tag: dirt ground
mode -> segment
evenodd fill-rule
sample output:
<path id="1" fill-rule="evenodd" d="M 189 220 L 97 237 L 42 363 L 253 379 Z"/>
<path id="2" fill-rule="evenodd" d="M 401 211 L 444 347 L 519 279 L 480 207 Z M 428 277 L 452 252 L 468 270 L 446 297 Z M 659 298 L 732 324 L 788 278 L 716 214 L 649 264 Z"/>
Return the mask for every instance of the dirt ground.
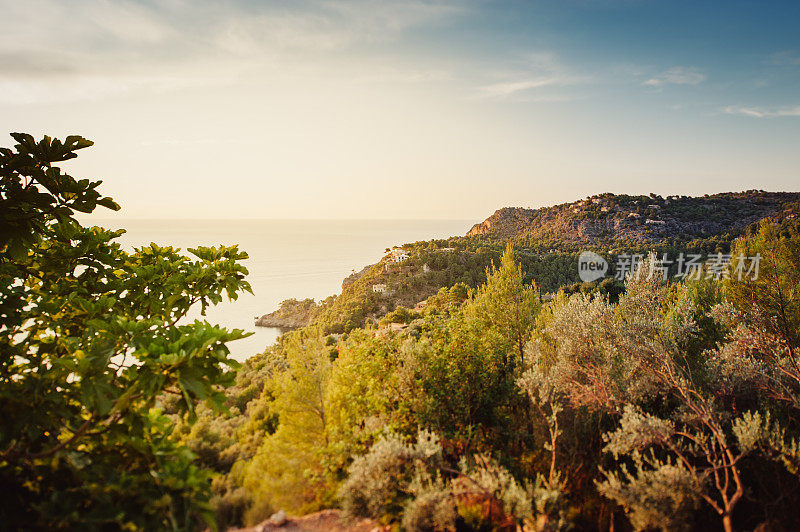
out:
<path id="1" fill-rule="evenodd" d="M 359 519 L 351 521 L 344 520 L 339 510 L 326 510 L 300 517 L 289 517 L 282 525 L 273 524 L 269 519 L 253 527 L 241 529 L 230 530 L 229 532 L 315 532 L 319 531 L 330 532 L 377 532 L 382 529 L 376 522 L 370 519 Z"/>

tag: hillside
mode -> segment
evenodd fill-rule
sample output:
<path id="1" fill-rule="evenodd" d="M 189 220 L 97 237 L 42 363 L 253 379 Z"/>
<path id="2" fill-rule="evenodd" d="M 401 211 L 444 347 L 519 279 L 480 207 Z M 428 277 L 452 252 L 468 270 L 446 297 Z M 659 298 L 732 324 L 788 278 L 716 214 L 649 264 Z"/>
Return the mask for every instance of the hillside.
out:
<path id="1" fill-rule="evenodd" d="M 525 530 L 605 530 L 616 529 L 721 530 L 719 511 L 701 501 L 747 492 L 736 506 L 736 530 L 794 530 L 800 517 L 800 486 L 796 470 L 800 374 L 787 353 L 798 352 L 800 218 L 781 209 L 783 220 L 746 231 L 732 252 L 764 258 L 759 275 L 676 279 L 662 284 L 655 261 L 643 263 L 643 274 L 618 285 L 613 279 L 566 288 L 552 299 L 543 299 L 528 281 L 548 279 L 547 269 L 574 252 L 533 253 L 508 247 L 498 258 L 488 246 L 472 249 L 477 237 L 452 238 L 462 249 L 435 242 L 410 244 L 392 252 L 347 285 L 342 295 L 323 303 L 317 319 L 322 326 L 289 331 L 263 353 L 247 360 L 226 392 L 230 418 L 203 406 L 195 426 L 182 425 L 178 432 L 206 467 L 219 472 L 213 486 L 219 527 L 259 524 L 256 530 L 344 530 L 361 517 L 365 527 L 384 525 L 386 530 L 514 530 L 514 522 L 554 524 Z M 458 272 L 478 257 L 492 258 L 495 266 L 468 298 L 460 281 L 451 290 L 441 290 L 417 310 L 397 308 L 374 323 L 357 326 L 359 313 L 417 297 L 435 285 L 433 275 Z M 740 480 L 730 484 L 707 482 L 719 470 Z"/>
<path id="2" fill-rule="evenodd" d="M 621 288 L 608 285 L 578 286 L 578 255 L 581 250 L 591 248 L 611 259 L 618 253 L 643 253 L 650 250 L 674 254 L 684 252 L 706 254 L 729 251 L 732 241 L 762 219 L 769 217 L 777 219 L 800 216 L 800 193 L 747 191 L 736 193 L 723 193 L 701 197 L 671 196 L 664 198 L 654 194 L 639 196 L 603 194 L 575 202 L 537 209 L 503 208 L 472 228 L 467 235 L 407 244 L 390 252 L 375 265 L 369 266 L 343 280 L 341 293 L 314 305 L 312 301 L 290 302 L 287 306 L 260 319 L 258 325 L 295 327 L 314 322 L 329 333 L 344 333 L 363 326 L 369 320 L 377 320 L 400 307 L 411 308 L 443 289 L 459 284 L 465 288 L 474 288 L 485 282 L 485 271 L 500 255 L 507 243 L 512 243 L 527 283 L 535 282 L 544 294 L 567 287 L 567 292 L 599 289 L 616 293 Z"/>
<path id="3" fill-rule="evenodd" d="M 717 237 L 727 240 L 738 235 L 750 225 L 768 216 L 781 216 L 789 204 L 800 201 L 800 193 L 754 191 L 723 193 L 700 197 L 674 196 L 663 197 L 653 194 L 646 196 L 617 195 L 609 193 L 592 196 L 580 201 L 536 209 L 516 208 L 502 208 L 470 230 L 466 236 L 489 241 L 514 241 L 522 247 L 572 249 L 582 246 L 610 246 L 675 243 Z"/>
<path id="4" fill-rule="evenodd" d="M 489 249 L 473 250 L 442 247 L 440 242 L 420 242 L 403 246 L 408 254 L 400 260 L 393 258 L 391 252 L 377 263 L 344 280 L 342 294 L 324 299 L 314 310 L 312 322 L 322 326 L 329 333 L 341 333 L 362 327 L 368 319 L 376 320 L 399 307 L 411 308 L 435 294 L 442 288 L 461 283 L 468 287 L 474 287 L 485 281 L 485 269 L 499 256 Z"/>

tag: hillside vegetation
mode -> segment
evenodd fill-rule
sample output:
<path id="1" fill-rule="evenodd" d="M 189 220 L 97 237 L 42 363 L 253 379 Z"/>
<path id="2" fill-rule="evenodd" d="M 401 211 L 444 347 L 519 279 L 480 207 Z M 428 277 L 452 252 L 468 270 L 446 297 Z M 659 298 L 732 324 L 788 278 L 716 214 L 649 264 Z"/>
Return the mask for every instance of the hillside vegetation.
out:
<path id="1" fill-rule="evenodd" d="M 700 197 L 672 196 L 665 198 L 655 194 L 644 196 L 617 195 L 609 193 L 589 197 L 584 200 L 539 209 L 507 208 L 501 209 L 469 231 L 468 236 L 478 237 L 482 241 L 512 241 L 519 247 L 540 250 L 554 248 L 561 250 L 599 246 L 609 249 L 642 245 L 688 244 L 694 240 L 728 243 L 752 224 L 768 216 L 781 216 L 786 205 L 800 201 L 800 193 L 775 193 L 752 190 L 739 193 L 722 193 Z"/>
<path id="2" fill-rule="evenodd" d="M 315 325 L 283 336 L 279 344 L 247 362 L 228 393 L 232 416 L 222 419 L 207 411 L 194 426 L 179 430 L 185 443 L 201 454 L 203 462 L 218 471 L 215 486 L 219 523 L 256 523 L 280 508 L 299 514 L 334 507 L 405 530 L 523 530 L 692 529 L 790 529 L 800 518 L 800 453 L 796 442 L 800 431 L 800 371 L 795 355 L 800 347 L 800 228 L 794 219 L 766 220 L 735 242 L 734 252 L 765 257 L 757 279 L 728 275 L 664 284 L 647 260 L 613 300 L 608 294 L 561 291 L 552 302 L 542 302 L 537 285 L 528 283 L 509 246 L 476 290 L 443 289 L 398 332 L 368 325 L 334 337 Z"/>
<path id="3" fill-rule="evenodd" d="M 565 287 L 570 292 L 599 290 L 609 295 L 621 292 L 621 283 L 607 279 L 602 287 L 597 283 L 580 285 L 578 275 L 578 252 L 587 249 L 595 250 L 614 264 L 614 255 L 625 253 L 665 253 L 674 258 L 680 253 L 710 254 L 730 251 L 733 240 L 766 217 L 782 220 L 800 216 L 800 194 L 750 191 L 698 197 L 635 196 L 603 194 L 572 203 L 537 209 L 504 208 L 473 227 L 466 236 L 403 245 L 410 258 L 395 263 L 389 254 L 380 261 L 345 279 L 341 295 L 331 296 L 313 308 L 306 306 L 298 315 L 297 304 L 290 300 L 285 308 L 264 317 L 260 323 L 278 326 L 296 326 L 315 323 L 329 333 L 344 333 L 378 320 L 399 307 L 413 308 L 442 289 L 460 285 L 473 290 L 485 281 L 486 268 L 498 260 L 506 245 L 512 243 L 526 282 L 535 282 L 543 293 L 554 293 Z M 375 285 L 385 285 L 385 291 L 375 292 Z"/>

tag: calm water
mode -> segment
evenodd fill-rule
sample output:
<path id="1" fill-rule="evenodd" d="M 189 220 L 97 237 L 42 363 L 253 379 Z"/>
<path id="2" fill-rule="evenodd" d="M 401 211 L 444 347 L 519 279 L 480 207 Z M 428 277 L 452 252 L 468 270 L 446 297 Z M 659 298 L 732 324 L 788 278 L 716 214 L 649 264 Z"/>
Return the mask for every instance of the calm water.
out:
<path id="1" fill-rule="evenodd" d="M 201 245 L 239 244 L 239 248 L 247 252 L 250 258 L 244 262 L 250 273 L 248 278 L 255 295 L 244 294 L 235 302 L 225 302 L 208 310 L 207 318 L 210 322 L 256 332 L 253 336 L 229 344 L 233 356 L 240 361 L 262 351 L 281 334 L 277 329 L 254 327 L 254 318 L 277 309 L 281 301 L 290 298 L 313 298 L 318 301 L 341 291 L 341 282 L 347 275 L 379 260 L 388 246 L 465 234 L 474 222 L 459 220 L 371 221 L 279 220 L 131 220 L 117 219 L 107 220 L 91 218 L 85 222 L 105 227 L 126 229 L 127 233 L 119 239 L 126 248 L 154 243 L 185 248 Z"/>

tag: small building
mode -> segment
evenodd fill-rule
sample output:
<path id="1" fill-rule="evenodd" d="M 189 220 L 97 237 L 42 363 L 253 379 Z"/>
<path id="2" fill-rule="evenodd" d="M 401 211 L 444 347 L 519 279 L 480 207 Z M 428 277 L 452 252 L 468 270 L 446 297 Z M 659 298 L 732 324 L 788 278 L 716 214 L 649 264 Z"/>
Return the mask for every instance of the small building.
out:
<path id="1" fill-rule="evenodd" d="M 637 213 L 631 212 L 630 214 L 629 212 L 628 218 L 632 218 L 637 219 L 641 217 L 641 215 Z"/>
<path id="2" fill-rule="evenodd" d="M 374 293 L 385 293 L 387 290 L 387 285 L 382 283 L 378 284 L 373 284 L 372 289 Z"/>
<path id="3" fill-rule="evenodd" d="M 661 220 L 647 219 L 646 222 L 646 224 L 650 224 L 663 225 L 665 224 L 665 221 Z"/>
<path id="4" fill-rule="evenodd" d="M 392 262 L 399 263 L 404 261 L 409 258 L 409 253 L 402 248 L 396 247 L 391 250 L 390 255 L 390 259 Z"/>
<path id="5" fill-rule="evenodd" d="M 658 205 L 654 204 L 650 204 L 649 206 L 648 204 L 648 208 L 654 209 L 658 209 L 662 208 Z"/>
<path id="6" fill-rule="evenodd" d="M 426 307 L 428 301 L 427 299 L 417 303 L 414 308 L 414 310 L 418 312 L 422 310 Z"/>

